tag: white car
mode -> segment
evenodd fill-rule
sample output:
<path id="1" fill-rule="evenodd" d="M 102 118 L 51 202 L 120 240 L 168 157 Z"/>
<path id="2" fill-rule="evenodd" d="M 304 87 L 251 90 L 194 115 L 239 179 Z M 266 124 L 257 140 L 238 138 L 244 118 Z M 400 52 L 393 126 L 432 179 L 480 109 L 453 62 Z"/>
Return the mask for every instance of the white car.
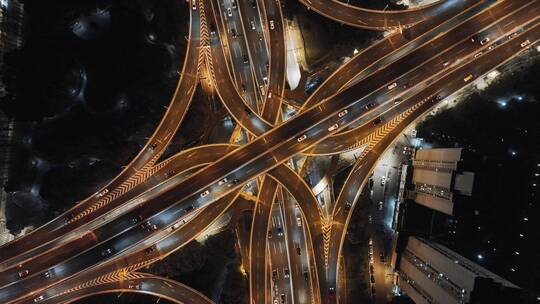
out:
<path id="1" fill-rule="evenodd" d="M 226 178 L 224 178 L 218 182 L 219 187 L 220 186 L 228 182 L 228 179 Z"/>
<path id="2" fill-rule="evenodd" d="M 264 76 L 266 77 L 263 77 L 263 81 L 264 85 L 268 85 L 268 77 Z"/>
<path id="3" fill-rule="evenodd" d="M 480 42 L 481 45 L 484 45 L 490 41 L 490 39 L 491 38 L 487 37 L 482 40 Z"/>
<path id="4" fill-rule="evenodd" d="M 255 30 L 256 29 L 255 24 L 255 23 L 254 19 L 251 19 L 250 22 L 252 31 L 253 30 Z"/>
<path id="5" fill-rule="evenodd" d="M 386 183 L 386 177 L 384 174 L 381 178 L 381 186 L 384 186 Z"/>
<path id="6" fill-rule="evenodd" d="M 230 17 L 232 17 L 232 10 L 233 9 L 229 8 L 227 10 L 227 15 Z"/>
<path id="7" fill-rule="evenodd" d="M 297 139 L 298 142 L 301 142 L 307 138 L 307 135 L 303 134 L 305 135 L 303 135 L 298 138 Z"/>
<path id="8" fill-rule="evenodd" d="M 331 126 L 328 128 L 329 133 L 330 132 L 331 132 L 337 129 L 339 126 L 338 124 L 335 124 Z"/>
<path id="9" fill-rule="evenodd" d="M 302 225 L 302 221 L 300 216 L 298 215 L 296 218 L 298 228 L 299 227 L 303 226 Z"/>
<path id="10" fill-rule="evenodd" d="M 191 3 L 192 1 L 192 10 L 196 10 L 197 9 L 196 0 L 192 0 Z"/>
<path id="11" fill-rule="evenodd" d="M 40 302 L 44 300 L 44 295 L 42 295 L 34 299 L 34 301 L 35 303 Z"/>
<path id="12" fill-rule="evenodd" d="M 211 191 L 207 190 L 203 192 L 200 194 L 200 197 L 203 198 L 207 196 L 210 192 Z"/>
<path id="13" fill-rule="evenodd" d="M 383 210 L 383 207 L 384 205 L 382 201 L 379 201 L 378 206 L 378 210 Z"/>
<path id="14" fill-rule="evenodd" d="M 274 24 L 274 20 L 270 20 L 269 23 L 271 31 L 272 30 L 275 28 Z"/>
<path id="15" fill-rule="evenodd" d="M 448 67 L 446 66 L 450 65 L 450 61 L 447 61 L 443 63 L 443 67 Z"/>
<path id="16" fill-rule="evenodd" d="M 524 47 L 530 44 L 530 41 L 528 40 L 526 40 L 519 45 L 522 47 Z"/>
<path id="17" fill-rule="evenodd" d="M 479 52 L 475 54 L 474 57 L 475 58 L 476 58 L 480 57 L 483 53 L 484 52 Z"/>
<path id="18" fill-rule="evenodd" d="M 395 82 L 393 83 L 387 87 L 389 88 L 387 89 L 391 90 L 396 87 L 397 87 L 397 83 Z"/>
<path id="19" fill-rule="evenodd" d="M 345 110 L 341 111 L 339 114 L 338 112 L 338 117 L 340 118 L 348 114 L 348 110 Z"/>
<path id="20" fill-rule="evenodd" d="M 104 189 L 104 190 L 98 193 L 96 197 L 99 198 L 103 197 L 105 195 L 109 192 L 108 189 Z"/>

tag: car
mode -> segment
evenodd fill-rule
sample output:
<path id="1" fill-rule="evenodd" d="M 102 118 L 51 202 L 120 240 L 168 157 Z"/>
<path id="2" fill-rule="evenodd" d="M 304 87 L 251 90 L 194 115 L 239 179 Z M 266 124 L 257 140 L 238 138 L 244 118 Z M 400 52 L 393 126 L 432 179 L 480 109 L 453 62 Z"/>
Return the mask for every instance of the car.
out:
<path id="1" fill-rule="evenodd" d="M 157 230 L 157 226 L 149 221 L 146 221 L 146 222 L 140 225 L 140 226 L 142 229 L 146 229 L 150 231 L 155 230 Z"/>
<path id="2" fill-rule="evenodd" d="M 200 197 L 203 198 L 207 196 L 208 194 L 209 196 L 210 191 L 208 190 L 206 190 L 200 194 Z"/>
<path id="3" fill-rule="evenodd" d="M 236 0 L 232 0 L 231 2 L 232 4 L 232 8 L 237 8 Z"/>
<path id="4" fill-rule="evenodd" d="M 244 54 L 243 57 L 243 62 L 247 64 L 248 62 L 249 64 L 249 57 L 248 56 Z"/>
<path id="5" fill-rule="evenodd" d="M 128 289 L 140 289 L 140 284 L 129 284 L 128 287 Z"/>
<path id="6" fill-rule="evenodd" d="M 109 248 L 106 249 L 101 252 L 101 256 L 104 257 L 108 256 L 108 255 L 112 254 L 112 250 Z"/>
<path id="7" fill-rule="evenodd" d="M 222 179 L 218 182 L 218 186 L 220 186 L 228 182 L 228 180 L 226 177 Z"/>
<path id="8" fill-rule="evenodd" d="M 227 15 L 230 17 L 232 17 L 232 10 L 233 9 L 229 8 L 227 10 Z"/>
<path id="9" fill-rule="evenodd" d="M 464 82 L 467 82 L 473 79 L 473 75 L 471 74 L 467 75 L 464 79 Z"/>
<path id="10" fill-rule="evenodd" d="M 374 120 L 373 120 L 372 124 L 375 126 L 381 123 L 382 121 L 381 117 L 378 117 Z"/>
<path id="11" fill-rule="evenodd" d="M 303 135 L 298 138 L 297 139 L 298 142 L 301 142 L 307 138 L 307 135 L 303 134 L 305 135 Z"/>
<path id="12" fill-rule="evenodd" d="M 155 142 L 151 144 L 149 148 L 152 150 L 153 150 L 159 145 L 157 144 L 159 143 Z"/>
<path id="13" fill-rule="evenodd" d="M 368 110 L 374 107 L 374 104 L 373 103 L 369 103 L 364 107 L 366 111 L 367 110 Z"/>
<path id="14" fill-rule="evenodd" d="M 300 227 L 302 226 L 302 222 L 301 217 L 299 214 L 296 218 L 297 226 Z"/>
<path id="15" fill-rule="evenodd" d="M 368 217 L 368 223 L 371 224 L 372 224 L 373 220 L 372 222 L 372 217 L 370 214 Z"/>
<path id="16" fill-rule="evenodd" d="M 273 281 L 277 280 L 278 276 L 277 270 L 275 268 L 272 272 L 272 279 Z"/>
<path id="17" fill-rule="evenodd" d="M 397 83 L 395 82 L 391 84 L 387 87 L 389 91 L 390 90 L 391 90 L 397 87 Z"/>
<path id="18" fill-rule="evenodd" d="M 330 297 L 334 297 L 335 295 L 335 289 L 334 287 L 330 287 L 328 291 L 328 293 Z"/>
<path id="19" fill-rule="evenodd" d="M 301 255 L 301 248 L 300 247 L 296 247 L 296 251 L 298 255 Z"/>
<path id="20" fill-rule="evenodd" d="M 484 45 L 488 43 L 490 40 L 490 39 L 491 38 L 487 37 L 485 38 L 480 41 L 480 45 Z"/>
<path id="21" fill-rule="evenodd" d="M 521 47 L 525 47 L 530 44 L 530 41 L 528 40 L 526 40 L 520 44 Z"/>
<path id="22" fill-rule="evenodd" d="M 281 304 L 285 304 L 286 302 L 286 298 L 285 294 L 281 294 L 280 296 L 281 302 Z"/>
<path id="23" fill-rule="evenodd" d="M 440 95 L 438 94 L 434 96 L 433 97 L 433 101 L 439 101 L 443 99 L 444 98 Z"/>
<path id="24" fill-rule="evenodd" d="M 43 296 L 45 295 L 41 295 L 41 296 L 34 298 L 34 301 L 35 303 L 43 301 L 45 297 Z"/>
<path id="25" fill-rule="evenodd" d="M 239 183 L 239 179 L 235 179 L 229 183 L 228 186 L 229 187 L 231 187 L 238 184 Z"/>
<path id="26" fill-rule="evenodd" d="M 277 231 L 278 236 L 283 236 L 283 231 L 281 227 L 279 227 L 278 226 Z"/>
<path id="27" fill-rule="evenodd" d="M 231 30 L 231 34 L 232 38 L 236 38 L 237 37 L 237 33 L 235 28 L 232 28 Z"/>
<path id="28" fill-rule="evenodd" d="M 331 126 L 328 128 L 329 133 L 330 132 L 331 132 L 337 129 L 339 126 L 338 124 L 335 124 Z"/>
<path id="29" fill-rule="evenodd" d="M 193 0 L 191 1 L 192 5 L 192 10 L 196 10 L 197 9 L 196 0 Z"/>
<path id="30" fill-rule="evenodd" d="M 341 118 L 348 114 L 348 110 L 344 110 L 338 113 L 338 117 Z"/>
<path id="31" fill-rule="evenodd" d="M 135 224 L 136 224 L 142 221 L 143 217 L 140 215 L 137 216 L 132 218 L 132 223 Z"/>
<path id="32" fill-rule="evenodd" d="M 23 270 L 18 273 L 19 278 L 21 278 L 25 277 L 29 274 L 29 270 L 25 269 L 27 270 Z"/>
<path id="33" fill-rule="evenodd" d="M 489 50 L 491 50 L 495 48 L 496 46 L 497 45 L 493 44 L 489 46 L 488 49 Z"/>
<path id="34" fill-rule="evenodd" d="M 518 34 L 517 30 L 516 32 L 514 32 L 507 37 L 509 39 L 511 39 L 518 35 Z"/>
<path id="35" fill-rule="evenodd" d="M 194 210 L 194 206 L 192 205 L 190 205 L 186 208 L 185 208 L 184 212 L 187 213 L 192 212 L 190 211 Z"/>
<path id="36" fill-rule="evenodd" d="M 304 275 L 304 279 L 307 281 L 309 278 L 309 272 L 306 270 L 304 270 L 303 275 Z"/>
<path id="37" fill-rule="evenodd" d="M 401 98 L 396 98 L 394 101 L 394 105 L 397 105 L 403 101 L 403 99 Z"/>
<path id="38" fill-rule="evenodd" d="M 272 29 L 273 31 L 275 27 L 274 23 L 274 20 L 270 20 L 269 23 L 271 31 Z"/>
<path id="39" fill-rule="evenodd" d="M 108 189 L 104 189 L 104 190 L 98 193 L 96 197 L 99 198 L 100 198 L 107 194 L 109 191 Z"/>
<path id="40" fill-rule="evenodd" d="M 52 276 L 52 272 L 51 271 L 47 271 L 43 273 L 43 277 L 48 278 L 50 278 Z"/>
<path id="41" fill-rule="evenodd" d="M 251 117 L 253 114 L 251 110 L 247 107 L 245 107 L 244 110 L 247 114 L 247 115 Z"/>
<path id="42" fill-rule="evenodd" d="M 255 21 L 252 17 L 250 20 L 251 29 L 254 30 L 256 29 L 255 22 Z"/>
<path id="43" fill-rule="evenodd" d="M 241 87 L 243 93 L 245 93 L 246 92 L 246 88 L 245 84 L 242 84 Z"/>
<path id="44" fill-rule="evenodd" d="M 410 87 L 411 87 L 412 83 L 413 82 L 409 81 L 407 82 L 403 85 L 404 90 L 405 89 L 406 89 Z"/>
<path id="45" fill-rule="evenodd" d="M 272 231 L 270 230 L 268 230 L 268 237 L 269 239 L 272 238 Z"/>
<path id="46" fill-rule="evenodd" d="M 264 97 L 265 93 L 265 89 L 264 85 L 260 85 L 259 88 L 262 96 L 263 95 Z"/>
<path id="47" fill-rule="evenodd" d="M 167 172 L 166 175 L 167 178 L 174 176 L 176 172 L 173 170 L 171 170 Z"/>
<path id="48" fill-rule="evenodd" d="M 475 58 L 476 58 L 480 57 L 483 53 L 484 52 L 479 52 L 475 54 L 474 57 Z"/>
<path id="49" fill-rule="evenodd" d="M 156 250 L 156 247 L 154 246 L 153 246 L 146 248 L 145 251 L 146 254 L 150 254 Z"/>
<path id="50" fill-rule="evenodd" d="M 381 178 L 381 186 L 384 186 L 386 183 L 386 179 L 387 179 L 385 175 L 384 174 Z"/>
<path id="51" fill-rule="evenodd" d="M 263 39 L 263 35 L 260 33 L 258 33 L 258 37 L 259 41 L 262 41 Z"/>
<path id="52" fill-rule="evenodd" d="M 446 61 L 442 64 L 444 68 L 445 67 L 446 67 L 450 65 L 450 61 Z"/>
<path id="53" fill-rule="evenodd" d="M 344 207 L 344 211 L 347 212 L 350 210 L 351 206 L 352 206 L 350 202 L 347 202 Z"/>
<path id="54" fill-rule="evenodd" d="M 268 85 L 268 77 L 264 76 L 266 77 L 263 77 L 263 81 L 264 85 Z"/>
<path id="55" fill-rule="evenodd" d="M 252 0 L 251 2 L 252 8 L 256 8 L 256 0 Z"/>
<path id="56" fill-rule="evenodd" d="M 288 268 L 286 266 L 284 269 L 284 278 L 288 278 L 290 277 L 290 273 Z"/>

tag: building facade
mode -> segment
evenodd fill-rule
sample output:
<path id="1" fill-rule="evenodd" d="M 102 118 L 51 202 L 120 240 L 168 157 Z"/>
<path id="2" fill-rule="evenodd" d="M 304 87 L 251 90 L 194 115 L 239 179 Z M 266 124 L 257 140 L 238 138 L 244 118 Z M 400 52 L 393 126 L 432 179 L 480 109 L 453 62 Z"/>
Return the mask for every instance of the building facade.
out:
<path id="1" fill-rule="evenodd" d="M 404 250 L 400 254 L 397 283 L 401 290 L 405 293 L 417 304 L 430 303 L 450 304 L 479 303 L 520 303 L 515 301 L 520 297 L 521 292 L 519 287 L 444 246 L 418 237 L 409 236 Z"/>

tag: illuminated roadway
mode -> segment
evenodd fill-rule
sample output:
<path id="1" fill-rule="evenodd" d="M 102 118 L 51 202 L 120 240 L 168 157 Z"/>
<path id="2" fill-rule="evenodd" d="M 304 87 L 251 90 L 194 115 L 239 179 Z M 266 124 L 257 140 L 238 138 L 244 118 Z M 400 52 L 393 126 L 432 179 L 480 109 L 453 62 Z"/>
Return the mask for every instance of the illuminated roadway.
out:
<path id="1" fill-rule="evenodd" d="M 185 229 L 192 228 L 195 235 L 207 227 L 212 215 L 196 227 L 192 222 L 166 236 L 173 224 L 196 213 L 203 217 L 216 206 L 231 204 L 244 183 L 266 172 L 291 192 L 303 212 L 308 224 L 307 234 L 313 245 L 309 250 L 315 258 L 317 271 L 312 274 L 316 277 L 322 303 L 330 303 L 332 298 L 328 291 L 330 287 L 336 287 L 336 268 L 342 235 L 335 224 L 331 230 L 330 247 L 326 249 L 322 231 L 323 225 L 316 200 L 309 206 L 310 199 L 303 199 L 313 195 L 310 189 L 301 179 L 294 177 L 294 171 L 286 172 L 283 162 L 358 121 L 368 122 L 365 106 L 370 102 L 366 99 L 386 98 L 387 102 L 395 96 L 387 96 L 386 86 L 409 71 L 408 66 L 418 66 L 439 56 L 441 51 L 465 42 L 467 38 L 445 31 L 439 44 L 431 44 L 425 47 L 414 46 L 414 52 L 409 52 L 399 66 L 389 64 L 328 99 L 316 104 L 302 113 L 264 133 L 249 144 L 227 152 L 223 156 L 188 177 L 172 181 L 167 186 L 159 186 L 155 194 L 147 198 L 143 206 L 116 217 L 113 221 L 93 230 L 91 236 L 101 242 L 97 246 L 80 253 L 76 259 L 65 259 L 53 268 L 54 276 L 49 279 L 38 273 L 0 288 L 0 298 L 4 303 L 21 302 L 32 303 L 39 290 L 57 284 L 45 292 L 49 296 L 57 295 L 63 289 L 85 282 L 84 278 L 118 270 L 118 265 L 140 265 L 147 258 L 149 264 L 159 258 L 161 253 L 174 251 L 181 246 L 175 239 L 184 239 Z M 456 65 L 442 70 L 433 81 L 414 96 L 401 102 L 416 104 L 414 110 L 402 112 L 409 114 L 390 128 L 386 134 L 368 149 L 361 165 L 356 165 L 352 172 L 362 171 L 360 175 L 352 179 L 360 183 L 389 143 L 416 117 L 428 110 L 433 103 L 425 102 L 436 94 L 447 95 L 464 85 L 463 78 L 470 73 L 476 78 L 513 56 L 523 48 L 519 45 L 527 39 L 532 43 L 536 42 L 540 34 L 537 25 L 537 1 L 503 1 L 495 8 L 509 12 L 511 5 L 529 3 L 530 7 L 521 16 L 518 11 L 511 21 L 516 22 L 516 26 L 529 20 L 535 21 L 516 37 L 499 45 L 477 58 L 463 67 Z M 409 72 L 409 79 L 416 77 L 421 81 L 439 72 L 433 70 L 434 66 L 425 66 Z M 147 218 L 157 226 L 158 230 L 142 229 L 133 220 L 140 215 L 145 222 Z M 347 216 L 338 214 L 345 199 L 339 197 L 332 221 L 345 223 Z M 481 46 L 469 43 L 458 58 L 471 56 Z M 484 27 L 492 23 L 494 17 L 477 20 Z M 238 179 L 236 184 L 218 184 L 225 177 L 230 181 Z M 212 56 L 223 54 L 222 47 L 211 47 L 220 51 L 212 52 Z M 337 122 L 338 128 L 329 132 L 328 128 Z M 347 108 L 347 115 L 340 117 L 336 115 Z M 146 252 L 148 246 L 156 246 L 156 251 Z M 300 142 L 296 139 L 305 134 L 306 138 Z M 191 206 L 197 210 L 189 212 L 185 209 Z M 201 198 L 201 193 L 207 190 L 209 194 Z M 506 29 L 500 29 L 499 35 L 504 34 Z M 114 264 L 108 263 L 112 258 L 116 259 Z M 252 277 L 256 269 L 250 268 Z M 112 253 L 102 254 L 112 248 Z M 220 42 L 213 38 L 213 45 Z M 266 244 L 266 230 L 263 239 Z M 302 196 L 302 191 L 310 192 Z"/>

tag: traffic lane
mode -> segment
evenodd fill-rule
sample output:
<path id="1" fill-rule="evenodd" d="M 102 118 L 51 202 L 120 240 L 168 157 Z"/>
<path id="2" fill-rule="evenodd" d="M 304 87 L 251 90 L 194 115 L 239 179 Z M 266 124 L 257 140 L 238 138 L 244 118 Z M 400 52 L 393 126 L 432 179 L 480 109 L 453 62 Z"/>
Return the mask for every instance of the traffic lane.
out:
<path id="1" fill-rule="evenodd" d="M 200 36 L 199 25 L 200 22 L 198 14 L 190 12 L 190 25 L 188 45 L 182 69 L 182 73 L 170 104 L 166 112 L 156 130 L 140 153 L 136 156 L 126 168 L 106 186 L 97 193 L 99 193 L 106 189 L 116 189 L 132 176 L 134 172 L 143 168 L 151 159 L 157 159 L 156 155 L 160 155 L 165 148 L 171 138 L 170 134 L 175 132 L 183 118 L 188 107 L 195 89 L 197 78 L 197 60 L 191 59 L 198 57 L 198 49 Z M 71 213 L 77 214 L 85 210 L 99 201 L 96 194 L 80 202 L 65 213 L 26 235 L 0 247 L 0 262 L 5 262 L 10 259 L 14 258 L 18 254 L 34 248 L 38 244 L 43 244 L 48 240 L 54 239 L 61 234 L 55 230 L 66 226 L 66 216 Z M 149 149 L 150 144 L 160 139 L 165 139 L 154 149 Z M 83 218 L 68 230 L 74 229 L 86 223 Z M 109 210 L 101 211 L 100 209 L 99 214 L 103 214 Z M 16 264 L 18 260 L 14 260 Z"/>
<path id="2" fill-rule="evenodd" d="M 111 293 L 131 293 L 150 294 L 167 300 L 174 303 L 185 304 L 212 304 L 213 302 L 204 295 L 188 286 L 175 281 L 164 278 L 156 277 L 143 273 L 134 273 L 130 279 L 105 283 L 81 289 L 68 293 L 64 294 L 49 300 L 45 300 L 42 304 L 56 304 L 73 302 L 78 300 L 97 295 Z"/>
<path id="3" fill-rule="evenodd" d="M 454 16 L 459 13 L 468 15 L 469 16 L 488 6 L 489 2 L 496 2 L 494 1 L 477 2 L 482 5 L 474 4 L 469 1 L 462 1 L 440 14 L 416 24 L 402 31 L 398 31 L 376 42 L 358 53 L 350 60 L 339 68 L 318 87 L 307 99 L 302 108 L 309 108 L 320 101 L 336 93 L 340 90 L 354 78 L 359 80 L 366 76 L 368 71 L 361 71 L 391 53 L 399 49 L 411 41 L 433 30 L 438 26 L 444 23 L 451 23 Z M 475 6 L 473 11 L 468 9 Z"/>
<path id="4" fill-rule="evenodd" d="M 306 238 L 313 241 L 308 246 L 306 250 L 306 256 L 313 258 L 313 270 L 310 266 L 310 284 L 318 287 L 313 289 L 315 299 L 323 303 L 326 303 L 319 293 L 323 290 L 326 290 L 324 249 L 322 245 L 323 234 L 322 229 L 322 220 L 320 216 L 320 207 L 310 188 L 300 176 L 294 171 L 286 165 L 282 165 L 269 172 L 269 175 L 279 182 L 295 200 L 299 206 L 299 210 L 303 215 L 306 225 L 304 228 L 307 234 Z"/>
<path id="5" fill-rule="evenodd" d="M 40 294 L 45 296 L 46 299 L 60 295 L 63 291 L 80 286 L 84 282 L 88 282 L 104 274 L 117 272 L 129 267 L 131 272 L 150 264 L 154 261 L 162 259 L 168 255 L 182 247 L 197 237 L 202 231 L 208 227 L 230 207 L 233 202 L 237 199 L 239 192 L 236 193 L 232 193 L 219 200 L 214 204 L 205 209 L 207 211 L 197 213 L 188 225 L 181 226 L 171 234 L 159 241 L 154 246 L 155 250 L 149 254 L 145 249 L 133 252 L 119 259 L 113 261 L 109 261 L 98 266 L 91 271 L 87 271 L 56 285 L 34 295 Z M 33 303 L 31 299 L 27 299 L 27 303 Z"/>
<path id="6" fill-rule="evenodd" d="M 221 42 L 220 35 L 210 35 L 210 45 L 212 65 L 212 71 L 215 77 L 213 79 L 215 83 L 218 94 L 227 110 L 240 125 L 253 135 L 257 136 L 271 129 L 272 125 L 259 116 L 253 108 L 249 107 L 240 95 L 234 84 L 230 78 L 230 73 L 225 56 L 224 46 Z M 213 13 L 214 9 L 205 10 L 207 19 L 210 23 L 218 25 L 215 14 Z M 212 8 L 213 1 L 209 0 L 205 1 L 207 8 Z M 222 31 L 221 27 L 217 26 L 218 32 L 221 33 Z"/>
<path id="7" fill-rule="evenodd" d="M 289 264 L 289 253 L 290 247 L 287 245 L 286 240 L 287 230 L 283 219 L 281 207 L 282 197 L 282 191 L 278 190 L 275 201 L 272 205 L 271 216 L 271 225 L 269 228 L 268 240 L 269 260 L 273 274 L 271 275 L 273 288 L 271 298 L 273 303 L 276 302 L 281 303 L 281 299 L 284 298 L 286 303 L 291 303 L 292 295 L 292 288 L 291 284 L 292 280 L 291 268 Z"/>
<path id="8" fill-rule="evenodd" d="M 366 134 L 365 129 L 367 122 L 373 122 L 374 115 L 381 117 L 384 122 L 393 117 L 392 114 L 399 115 L 401 109 L 406 109 L 401 102 L 395 109 L 392 108 L 397 98 L 404 99 L 415 94 L 418 91 L 423 89 L 422 82 L 428 78 L 450 68 L 457 62 L 461 61 L 465 56 L 469 56 L 474 49 L 485 49 L 488 45 L 483 46 L 476 42 L 472 42 L 468 36 L 465 40 L 442 51 L 438 57 L 431 58 L 417 67 L 397 79 L 396 83 L 412 82 L 421 83 L 411 89 L 406 89 L 399 86 L 390 92 L 384 87 L 379 90 L 379 96 L 384 96 L 385 92 L 392 93 L 393 98 L 382 98 L 382 106 L 377 107 L 362 119 L 357 120 L 355 129 L 344 131 L 335 135 L 303 153 L 311 155 L 332 154 L 341 153 L 349 149 L 357 148 L 359 144 Z M 500 19 L 488 28 L 478 25 L 478 28 L 484 29 L 482 32 L 484 36 L 489 36 L 492 41 L 503 37 L 516 26 L 520 25 L 523 21 L 529 19 L 532 13 L 526 10 L 534 3 L 530 3 L 507 15 L 495 16 L 497 18 L 507 17 Z M 472 25 L 465 22 L 462 26 L 469 27 L 473 27 L 476 21 Z M 486 11 L 485 16 L 492 17 L 493 13 Z M 444 67 L 444 63 L 450 63 L 448 67 Z M 410 73 L 414 73 L 414 75 L 407 75 Z M 514 20 L 507 20 L 511 17 Z"/>
<path id="9" fill-rule="evenodd" d="M 258 196 L 257 201 L 253 215 L 252 225 L 250 237 L 250 266 L 249 285 L 251 303 L 267 303 L 268 298 L 266 286 L 267 252 L 266 248 L 267 242 L 267 233 L 269 226 L 269 219 L 273 202 L 275 198 L 277 190 L 277 183 L 269 177 L 265 177 L 262 183 L 261 190 Z"/>
<path id="10" fill-rule="evenodd" d="M 294 291 L 292 295 L 294 298 L 294 303 L 311 303 L 310 287 L 309 282 L 309 262 L 306 256 L 308 253 L 304 238 L 303 227 L 305 220 L 301 219 L 302 214 L 295 206 L 296 204 L 292 198 L 286 192 L 283 196 L 283 213 L 286 235 L 286 239 L 289 250 L 291 280 Z"/>
<path id="11" fill-rule="evenodd" d="M 216 16 L 220 16 L 221 23 L 219 23 L 218 30 L 226 43 L 224 43 L 224 52 L 228 53 L 231 64 L 232 73 L 237 89 L 242 91 L 242 96 L 252 109 L 258 109 L 257 96 L 257 87 L 255 84 L 255 80 L 251 72 L 250 62 L 245 62 L 245 56 L 249 56 L 247 46 L 241 37 L 245 37 L 245 32 L 241 22 L 235 15 L 229 16 L 228 11 L 228 1 L 214 1 L 212 9 L 216 8 L 217 12 Z M 222 27 L 227 30 L 221 31 Z"/>
<path id="12" fill-rule="evenodd" d="M 268 62 L 269 58 L 261 24 L 261 20 L 256 6 L 254 9 L 251 5 L 248 5 L 248 1 L 238 1 L 238 12 L 245 34 L 244 38 L 249 54 L 251 61 L 251 66 L 255 81 L 256 87 L 265 86 L 263 79 L 268 77 L 268 73 L 266 69 L 266 65 Z M 264 98 L 264 93 L 259 91 L 261 98 Z"/>
<path id="13" fill-rule="evenodd" d="M 262 19 L 266 22 L 267 36 L 269 41 L 268 46 L 268 85 L 263 108 L 263 117 L 267 117 L 268 121 L 276 123 L 278 119 L 281 110 L 282 98 L 284 94 L 285 84 L 285 75 L 286 59 L 285 38 L 283 28 L 283 17 L 277 1 L 269 0 L 265 0 L 262 9 L 266 17 Z M 270 25 L 271 20 L 273 23 L 273 30 Z"/>
<path id="14" fill-rule="evenodd" d="M 346 201 L 356 202 L 354 198 L 358 195 L 359 191 L 354 189 L 361 189 L 365 179 L 369 174 L 378 158 L 398 134 L 411 122 L 430 109 L 434 103 L 427 102 L 417 109 L 413 115 L 409 115 L 404 121 L 400 123 L 400 127 L 395 129 L 372 149 L 367 154 L 360 164 L 351 171 L 351 174 L 356 174 L 354 178 L 349 177 L 344 188 L 347 194 L 339 196 L 338 200 L 340 207 L 336 207 L 335 217 L 337 221 L 347 223 L 343 226 L 337 225 L 332 230 L 331 244 L 329 253 L 329 259 L 332 263 L 331 265 L 337 265 L 339 253 L 341 249 L 344 236 L 345 227 L 347 227 L 350 213 L 345 213 L 341 207 Z M 482 56 L 478 59 L 458 69 L 437 81 L 432 86 L 432 91 L 424 94 L 433 93 L 437 91 L 439 87 L 444 87 L 444 91 L 437 92 L 445 97 L 466 84 L 462 78 L 472 72 L 477 75 L 481 75 L 499 65 L 515 55 L 521 48 L 521 40 L 528 38 L 531 41 L 536 41 L 540 36 L 540 31 L 537 24 L 533 29 L 529 30 L 528 34 L 519 36 L 521 39 L 516 38 L 497 48 L 491 56 Z M 329 279 L 337 280 L 336 267 L 332 266 L 333 274 Z"/>
<path id="15" fill-rule="evenodd" d="M 60 262 L 120 233 L 125 230 L 125 226 L 121 224 L 116 226 L 116 230 L 110 226 L 106 229 L 107 234 L 101 234 L 98 225 L 104 224 L 103 223 L 94 223 L 94 227 L 88 227 L 88 229 L 99 229 L 96 231 L 90 231 L 80 232 L 84 235 L 74 237 L 66 242 L 62 243 L 56 243 L 45 251 L 22 262 L 22 263 L 3 270 L 0 274 L 0 286 L 15 282 L 20 279 L 22 271 L 28 271 L 28 275 L 34 275 L 41 272 L 41 276 L 46 274 L 42 271 Z M 140 192 L 130 196 L 130 198 L 123 196 L 122 198 L 133 199 L 138 195 L 143 194 L 135 199 L 139 202 L 132 202 L 133 205 L 139 205 L 153 195 L 155 191 L 161 190 L 167 187 L 167 184 L 176 183 L 197 171 L 208 163 L 215 160 L 217 155 L 222 155 L 232 148 L 227 145 L 211 145 L 196 150 L 200 152 L 196 158 L 191 157 L 192 152 L 184 153 L 185 151 L 180 153 L 159 170 L 169 172 L 169 169 L 180 173 L 174 177 L 158 175 L 160 172 L 149 179 L 143 184 L 138 185 Z M 136 222 L 143 222 L 140 218 Z M 185 160 L 193 160 L 193 162 Z M 168 177 L 170 179 L 165 182 Z"/>
<path id="16" fill-rule="evenodd" d="M 318 0 L 301 0 L 302 3 L 320 14 L 338 22 L 361 28 L 380 30 L 385 30 L 394 27 L 400 27 L 404 25 L 413 24 L 419 22 L 444 11 L 447 8 L 459 2 L 459 0 L 443 0 L 419 7 L 400 11 L 395 11 L 373 10 L 360 8 L 336 1 Z"/>

